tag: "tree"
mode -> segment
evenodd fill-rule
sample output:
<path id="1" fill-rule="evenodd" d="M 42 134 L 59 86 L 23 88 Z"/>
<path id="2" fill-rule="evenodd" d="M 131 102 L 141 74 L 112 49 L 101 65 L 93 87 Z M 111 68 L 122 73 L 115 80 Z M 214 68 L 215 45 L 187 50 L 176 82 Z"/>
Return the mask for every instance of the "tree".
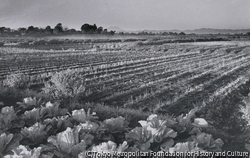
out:
<path id="1" fill-rule="evenodd" d="M 114 35 L 115 33 L 116 32 L 112 30 L 108 33 L 111 35 Z"/>
<path id="2" fill-rule="evenodd" d="M 96 32 L 97 28 L 97 27 L 95 23 L 92 27 L 93 32 Z"/>
<path id="3" fill-rule="evenodd" d="M 183 32 L 180 32 L 179 35 L 187 35 Z"/>
<path id="4" fill-rule="evenodd" d="M 45 29 L 45 33 L 48 34 L 54 33 L 53 32 L 53 31 L 50 26 L 47 26 Z"/>
<path id="5" fill-rule="evenodd" d="M 71 29 L 67 31 L 70 33 L 74 33 L 78 32 L 74 29 Z"/>
<path id="6" fill-rule="evenodd" d="M 103 31 L 103 34 L 107 34 L 108 32 L 107 28 L 106 30 L 105 28 Z"/>
<path id="7" fill-rule="evenodd" d="M 21 35 L 24 35 L 26 31 L 26 28 L 19 28 L 18 31 Z"/>
<path id="8" fill-rule="evenodd" d="M 53 33 L 58 34 L 58 33 L 62 33 L 63 31 L 62 23 L 58 23 L 54 28 Z"/>
<path id="9" fill-rule="evenodd" d="M 103 27 L 98 27 L 97 29 L 97 33 L 100 34 L 103 32 Z"/>
<path id="10" fill-rule="evenodd" d="M 96 24 L 92 25 L 85 23 L 87 24 L 82 25 L 81 28 L 82 32 L 85 33 L 96 33 L 97 32 L 97 28 Z"/>
<path id="11" fill-rule="evenodd" d="M 29 33 L 33 33 L 35 29 L 34 26 L 29 26 L 27 32 Z"/>
<path id="12" fill-rule="evenodd" d="M 11 29 L 9 28 L 4 27 L 0 27 L 0 35 L 5 34 L 7 34 L 11 32 Z"/>
<path id="13" fill-rule="evenodd" d="M 82 32 L 85 33 L 89 32 L 89 29 L 90 25 L 86 23 L 87 24 L 82 25 L 81 28 Z"/>
<path id="14" fill-rule="evenodd" d="M 34 27 L 34 33 L 43 32 L 40 30 L 43 30 L 37 27 Z"/>
<path id="15" fill-rule="evenodd" d="M 6 28 L 4 27 L 0 27 L 0 33 L 3 33 Z"/>

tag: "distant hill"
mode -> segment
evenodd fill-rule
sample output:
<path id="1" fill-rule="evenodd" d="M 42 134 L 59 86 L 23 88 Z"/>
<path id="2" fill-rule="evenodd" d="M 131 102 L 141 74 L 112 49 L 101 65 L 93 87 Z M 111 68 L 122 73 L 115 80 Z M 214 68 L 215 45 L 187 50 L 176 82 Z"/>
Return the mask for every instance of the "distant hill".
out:
<path id="1" fill-rule="evenodd" d="M 199 34 L 219 34 L 217 33 L 224 34 L 238 34 L 242 33 L 244 34 L 248 32 L 250 32 L 250 29 L 234 29 L 236 30 L 230 29 L 220 29 L 204 28 L 200 28 L 202 29 L 188 30 L 186 30 L 182 31 L 188 34 L 192 33 Z"/>
<path id="2" fill-rule="evenodd" d="M 179 33 L 183 31 L 179 30 L 175 29 L 176 30 L 144 30 L 142 31 L 155 33 L 166 32 L 174 32 Z"/>
<path id="3" fill-rule="evenodd" d="M 138 33 L 143 31 L 146 32 L 156 33 L 169 32 L 174 32 L 178 33 L 183 32 L 187 34 L 193 34 L 191 33 L 198 34 L 220 34 L 218 33 L 223 34 L 242 34 L 240 33 L 247 34 L 245 33 L 250 32 L 250 29 L 220 29 L 204 28 L 200 28 L 202 29 L 186 30 L 176 30 L 178 29 L 174 30 L 150 30 L 144 29 L 146 30 L 130 31 L 126 31 L 119 29 L 122 31 L 116 31 L 119 32 L 125 32 Z M 113 31 L 116 28 L 120 28 L 118 27 L 114 27 Z"/>
<path id="4" fill-rule="evenodd" d="M 114 26 L 111 27 L 107 28 L 108 31 L 112 31 L 111 30 L 118 32 L 127 32 L 118 27 Z"/>

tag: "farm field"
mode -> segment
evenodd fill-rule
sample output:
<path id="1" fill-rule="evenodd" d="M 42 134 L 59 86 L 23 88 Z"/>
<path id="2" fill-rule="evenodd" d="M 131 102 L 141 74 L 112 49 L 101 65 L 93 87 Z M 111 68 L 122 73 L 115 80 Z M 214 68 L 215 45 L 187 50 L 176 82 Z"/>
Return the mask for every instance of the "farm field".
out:
<path id="1" fill-rule="evenodd" d="M 34 48 L 23 48 L 19 46 L 10 46 L 0 47 L 1 54 L 0 59 L 0 76 L 2 80 L 9 74 L 17 72 L 27 74 L 31 85 L 41 85 L 49 79 L 53 73 L 63 70 L 70 69 L 74 69 L 80 72 L 86 87 L 85 95 L 82 97 L 85 101 L 98 103 L 102 102 L 107 105 L 132 108 L 136 109 L 141 108 L 145 110 L 157 110 L 178 115 L 189 110 L 195 106 L 199 106 L 203 104 L 209 104 L 217 99 L 222 99 L 226 96 L 240 87 L 245 85 L 249 80 L 250 57 L 249 54 L 249 42 L 232 41 L 222 42 L 212 42 L 182 43 L 155 45 L 146 44 L 142 46 L 136 42 L 122 42 L 118 41 L 110 42 L 100 42 L 93 40 L 96 42 L 71 45 L 75 49 L 71 48 L 66 49 L 62 41 L 55 44 L 48 45 L 44 42 L 44 49 L 39 49 L 42 45 L 30 45 Z M 61 48 L 61 50 L 48 49 L 53 47 Z"/>
<path id="2" fill-rule="evenodd" d="M 77 98 L 80 103 L 102 104 L 110 107 L 134 110 L 144 113 L 154 113 L 176 117 L 182 114 L 188 114 L 191 109 L 198 108 L 197 116 L 204 118 L 217 129 L 222 132 L 216 136 L 229 137 L 225 133 L 229 134 L 231 139 L 226 139 L 225 150 L 243 150 L 241 144 L 236 148 L 232 147 L 234 136 L 238 139 L 241 135 L 241 123 L 233 120 L 238 116 L 237 110 L 242 99 L 248 96 L 250 92 L 250 41 L 221 41 L 191 42 L 185 39 L 180 40 L 170 41 L 161 37 L 119 38 L 86 38 L 82 39 L 76 38 L 56 38 L 8 39 L 0 47 L 0 80 L 3 86 L 10 75 L 15 74 L 21 74 L 24 76 L 27 88 L 37 94 L 43 94 L 48 85 L 52 84 L 54 76 L 58 74 L 63 75 L 72 72 L 76 72 L 79 82 L 84 86 L 84 92 L 79 93 Z M 2 95 L 0 98 L 0 102 L 6 103 L 10 104 L 12 100 Z M 46 95 L 50 96 L 49 100 L 56 101 L 56 97 L 52 97 L 53 94 L 47 91 Z M 65 88 L 72 90 L 71 94 L 75 94 L 78 89 L 67 87 Z"/>

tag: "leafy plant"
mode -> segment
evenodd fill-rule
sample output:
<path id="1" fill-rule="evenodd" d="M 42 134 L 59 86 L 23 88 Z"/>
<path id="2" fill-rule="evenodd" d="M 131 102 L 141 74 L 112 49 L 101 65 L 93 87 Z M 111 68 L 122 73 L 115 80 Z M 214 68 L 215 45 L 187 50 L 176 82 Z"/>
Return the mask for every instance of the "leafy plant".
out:
<path id="1" fill-rule="evenodd" d="M 41 124 L 42 123 L 37 123 L 32 126 L 27 128 L 28 127 L 26 127 L 21 130 L 21 134 L 23 135 L 22 143 L 31 147 L 38 146 L 43 143 L 46 142 L 47 137 L 48 137 L 46 129 L 46 126 Z"/>
<path id="2" fill-rule="evenodd" d="M 25 112 L 22 116 L 23 120 L 24 120 L 26 125 L 31 126 L 35 124 L 37 122 L 41 121 L 43 119 L 44 115 L 44 113 L 42 113 L 40 108 L 33 108 L 32 110 L 26 111 Z"/>
<path id="3" fill-rule="evenodd" d="M 34 108 L 37 107 L 41 106 L 41 98 L 37 100 L 36 97 L 32 98 L 33 97 L 26 97 L 28 98 L 24 98 L 23 101 L 24 102 L 17 102 L 18 106 L 19 104 L 19 108 L 20 108 L 24 111 L 29 109 L 29 110 Z"/>
<path id="4" fill-rule="evenodd" d="M 183 115 L 183 114 L 177 117 L 175 120 L 177 122 L 176 127 L 177 132 L 180 133 L 186 132 L 190 131 L 193 127 L 191 124 L 192 122 L 192 118 L 193 120 L 194 116 L 198 109 L 196 108 L 191 110 L 190 111 L 190 112 L 184 116 Z"/>
<path id="5" fill-rule="evenodd" d="M 79 140 L 79 133 L 75 130 L 72 129 L 68 127 L 65 131 L 62 132 L 57 134 L 56 136 L 52 136 L 48 138 L 48 142 L 52 144 L 53 145 L 50 151 L 53 154 L 58 156 L 58 154 L 59 153 L 63 153 L 61 154 L 59 156 L 60 157 L 64 157 L 62 154 L 67 154 L 65 156 L 68 157 L 74 156 L 75 157 L 82 152 L 86 150 L 86 144 L 84 140 Z"/>
<path id="6" fill-rule="evenodd" d="M 215 140 L 213 139 L 211 134 L 207 134 L 202 132 L 195 135 L 191 136 L 191 139 L 195 142 L 196 142 L 198 147 L 202 149 L 215 152 L 218 152 L 223 151 L 221 149 L 224 143 L 223 142 L 220 138 L 219 138 Z"/>
<path id="7" fill-rule="evenodd" d="M 109 129 L 110 133 L 114 134 L 116 133 L 120 133 L 120 134 L 127 131 L 128 126 L 128 122 L 125 121 L 125 118 L 124 118 L 120 116 L 116 118 L 107 119 L 102 122 L 106 125 L 106 127 Z"/>
<path id="8" fill-rule="evenodd" d="M 146 127 L 147 129 L 147 130 L 151 131 L 151 132 L 153 136 L 153 141 L 151 145 L 151 149 L 158 151 L 160 147 L 165 149 L 165 150 L 174 145 L 174 142 L 173 137 L 174 139 L 177 135 L 177 132 L 170 128 L 168 127 L 173 127 L 176 122 L 170 119 L 163 120 L 159 119 L 157 115 L 153 114 L 148 117 L 147 121 L 139 121 L 142 127 Z"/>
<path id="9" fill-rule="evenodd" d="M 125 138 L 124 137 L 125 132 L 129 131 L 128 130 L 128 122 L 122 117 L 120 116 L 116 118 L 112 118 L 104 120 L 103 123 L 105 126 L 109 131 L 109 133 L 111 133 L 115 140 L 115 142 L 120 143 L 122 143 Z"/>
<path id="10" fill-rule="evenodd" d="M 208 123 L 204 118 L 195 118 L 196 109 L 194 109 L 184 116 L 182 115 L 176 118 L 172 117 L 159 117 L 155 114 L 150 115 L 146 120 L 139 120 L 140 127 L 136 127 L 131 130 L 127 121 L 122 117 L 110 118 L 99 122 L 95 112 L 91 112 L 89 108 L 87 112 L 83 109 L 73 110 L 71 116 L 67 109 L 61 109 L 58 103 L 54 103 L 48 102 L 44 105 L 38 107 L 36 98 L 25 98 L 22 104 L 24 109 L 28 109 L 35 106 L 32 110 L 23 112 L 25 113 L 19 119 L 13 107 L 6 107 L 2 108 L 0 113 L 2 132 L 0 140 L 0 145 L 1 157 L 5 156 L 10 157 L 46 157 L 50 158 L 57 157 L 84 157 L 87 151 L 99 152 L 100 151 L 104 152 L 143 151 L 147 152 L 152 151 L 178 152 L 211 151 L 222 151 L 223 141 L 219 138 L 214 140 L 211 134 L 204 133 L 202 129 L 207 129 Z M 12 127 L 18 119 L 26 123 L 29 127 L 25 127 L 21 129 L 20 135 L 6 134 L 6 132 L 11 132 Z M 14 145 L 8 145 L 13 139 Z M 246 149 L 248 149 L 248 145 L 246 140 Z M 19 147 L 19 142 L 22 144 Z"/>
<path id="11" fill-rule="evenodd" d="M 208 127 L 208 124 L 206 120 L 202 118 L 196 118 L 195 117 L 194 122 L 195 123 L 191 124 L 197 127 Z"/>
<path id="12" fill-rule="evenodd" d="M 37 122 L 42 121 L 47 118 L 52 118 L 56 116 L 62 116 L 68 113 L 68 111 L 67 109 L 63 109 L 59 108 L 59 104 L 57 103 L 51 104 L 53 103 L 47 102 L 45 106 L 41 106 L 40 108 L 33 108 L 33 109 L 29 111 L 25 111 L 25 112 L 22 116 L 23 119 L 25 120 L 26 124 L 30 126 Z"/>
<path id="13" fill-rule="evenodd" d="M 133 146 L 129 148 L 129 150 L 136 151 L 148 151 L 152 142 L 153 142 L 153 136 L 151 131 L 146 129 L 148 128 L 144 126 L 145 127 L 137 127 L 133 129 L 128 133 L 126 134 L 126 138 L 128 142 L 129 145 L 131 145 Z"/>
<path id="14" fill-rule="evenodd" d="M 75 127 L 79 133 L 82 129 L 83 132 L 90 133 L 96 133 L 99 127 L 99 125 L 93 122 L 88 121 L 84 123 L 80 123 L 79 125 Z"/>
<path id="15" fill-rule="evenodd" d="M 54 135 L 65 130 L 69 127 L 73 127 L 73 125 L 68 119 L 67 121 L 68 116 L 67 115 L 65 116 L 61 116 L 56 118 L 56 117 L 46 119 L 42 122 L 46 125 L 46 130 L 49 135 Z"/>
<path id="16" fill-rule="evenodd" d="M 197 146 L 195 142 L 193 141 L 189 141 L 187 142 L 181 143 L 177 143 L 174 147 L 168 148 L 170 149 L 166 152 L 174 153 L 175 152 L 191 152 L 200 151 L 204 151 L 204 150 L 198 147 Z"/>
<path id="17" fill-rule="evenodd" d="M 126 151 L 128 147 L 127 142 L 125 141 L 117 147 L 116 143 L 111 141 L 107 141 L 109 142 L 104 142 L 98 145 L 94 146 L 93 146 L 91 151 L 93 152 L 106 153 L 112 155 L 110 154 L 114 154 L 114 156 L 116 156 L 115 152 L 117 152 L 117 153 Z M 86 151 L 84 151 L 79 154 L 78 153 L 78 158 L 85 158 L 86 156 Z"/>
<path id="18" fill-rule="evenodd" d="M 14 155 L 7 155 L 4 157 L 9 158 L 37 158 L 41 155 L 41 151 L 42 147 L 34 148 L 35 149 L 30 149 L 29 147 L 21 145 L 20 145 L 15 149 L 14 150 L 13 149 Z"/>
<path id="19" fill-rule="evenodd" d="M 21 120 L 19 120 L 14 110 L 13 106 L 9 107 L 5 107 L 1 109 L 0 118 L 0 134 L 6 131 L 16 128 L 20 128 L 24 126 L 24 122 Z"/>
<path id="20" fill-rule="evenodd" d="M 95 133 L 94 135 L 97 143 L 104 142 L 111 140 L 111 141 L 115 141 L 114 137 L 110 132 L 108 128 L 101 122 L 99 122 L 99 127 Z"/>
<path id="21" fill-rule="evenodd" d="M 46 107 L 41 107 L 41 112 L 40 112 L 45 120 L 47 118 L 52 118 L 58 116 L 62 116 L 68 113 L 68 110 L 64 108 L 64 109 L 59 108 L 59 105 L 61 104 L 57 103 L 53 103 L 53 105 L 51 102 L 47 102 L 45 106 Z"/>
<path id="22" fill-rule="evenodd" d="M 12 123 L 17 117 L 15 113 L 14 109 L 11 105 L 11 107 L 5 107 L 1 109 L 0 118 L 0 130 L 3 131 L 5 131 L 9 129 L 12 125 Z M 4 132 L 0 132 L 2 133 Z"/>
<path id="23" fill-rule="evenodd" d="M 72 113 L 72 118 L 78 122 L 83 123 L 87 121 L 91 121 L 99 119 L 98 118 L 95 113 L 93 113 L 91 114 L 90 110 L 91 112 L 90 107 L 87 112 L 87 114 L 83 108 L 79 110 L 73 110 Z"/>
<path id="24" fill-rule="evenodd" d="M 104 142 L 96 146 L 93 146 L 92 151 L 96 152 L 100 152 L 111 153 L 115 151 L 119 152 L 123 152 L 128 148 L 127 143 L 126 141 L 125 141 L 117 147 L 116 143 L 115 143 L 111 141 L 107 141 L 109 142 Z"/>
<path id="25" fill-rule="evenodd" d="M 9 154 L 13 154 L 13 151 L 12 150 L 16 148 L 19 144 L 19 141 L 23 138 L 19 135 L 15 135 L 15 137 L 13 134 L 9 134 L 7 135 L 6 133 L 2 133 L 4 134 L 1 134 L 0 139 L 0 158 L 1 158 L 5 155 Z"/>

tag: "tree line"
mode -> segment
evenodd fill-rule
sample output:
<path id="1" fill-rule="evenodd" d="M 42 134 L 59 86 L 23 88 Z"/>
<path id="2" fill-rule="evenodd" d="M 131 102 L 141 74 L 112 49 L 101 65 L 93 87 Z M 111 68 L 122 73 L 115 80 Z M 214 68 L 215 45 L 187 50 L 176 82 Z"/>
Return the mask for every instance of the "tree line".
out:
<path id="1" fill-rule="evenodd" d="M 22 27 L 15 30 L 16 29 L 12 29 L 4 27 L 0 27 L 0 35 L 24 35 L 41 34 L 45 34 L 49 35 L 56 34 L 54 35 L 63 34 L 103 34 L 113 35 L 116 33 L 113 30 L 109 31 L 101 26 L 97 27 L 97 25 L 95 24 L 91 25 L 86 23 L 81 26 L 80 31 L 75 29 L 70 29 L 67 27 L 62 25 L 62 23 L 58 23 L 53 29 L 51 26 L 44 27 L 46 28 L 42 28 L 31 26 L 27 27 L 29 28 Z"/>

